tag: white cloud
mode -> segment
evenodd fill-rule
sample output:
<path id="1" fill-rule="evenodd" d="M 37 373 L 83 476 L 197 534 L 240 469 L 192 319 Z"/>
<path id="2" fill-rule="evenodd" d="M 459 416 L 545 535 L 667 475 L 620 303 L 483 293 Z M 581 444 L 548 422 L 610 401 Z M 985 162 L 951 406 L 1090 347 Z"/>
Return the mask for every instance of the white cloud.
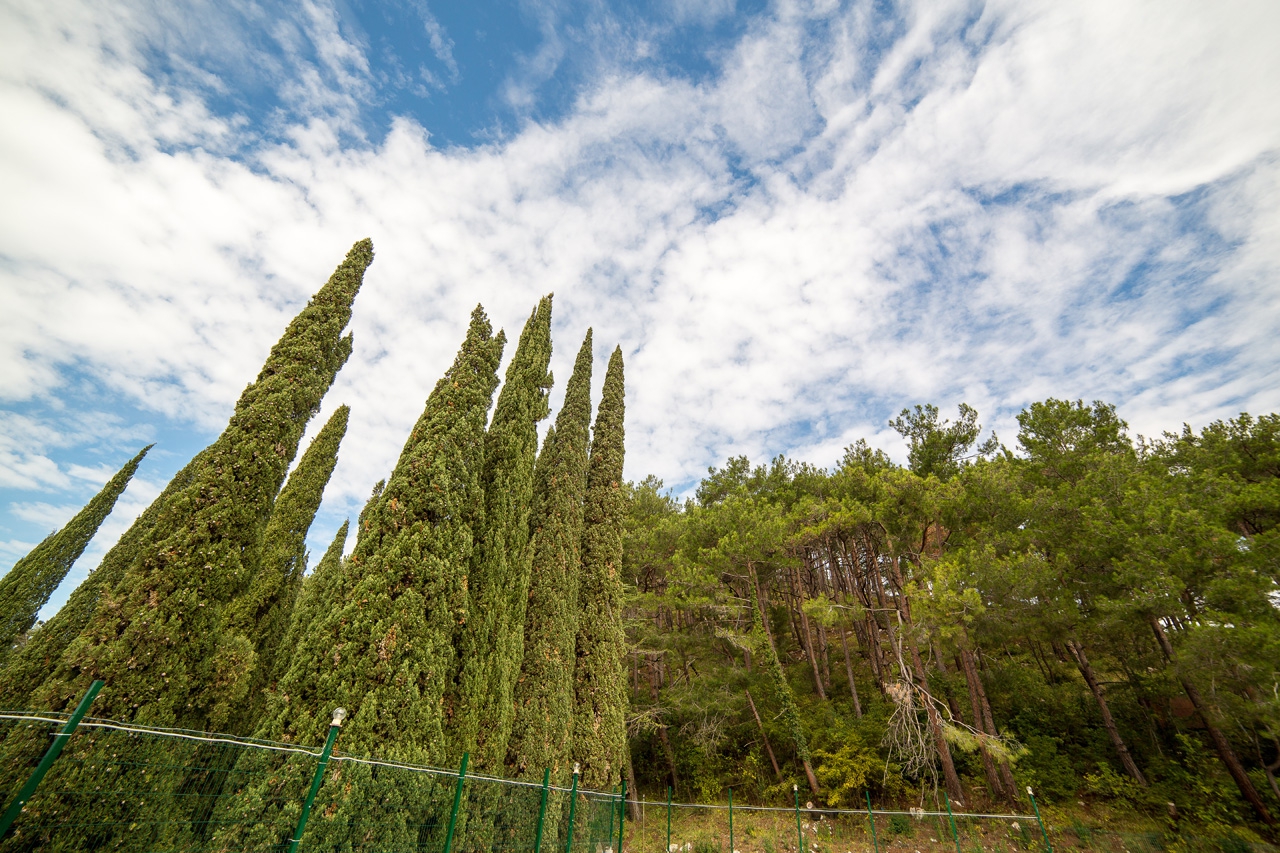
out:
<path id="1" fill-rule="evenodd" d="M 481 301 L 513 340 L 539 294 L 556 291 L 554 371 L 562 389 L 586 326 L 595 326 L 598 390 L 607 353 L 619 341 L 628 359 L 628 476 L 656 473 L 677 488 L 734 452 L 760 460 L 784 451 L 828 465 L 859 435 L 903 454 L 883 419 L 909 403 L 970 401 L 1011 446 L 1020 407 L 1047 396 L 1111 399 L 1140 433 L 1280 405 L 1280 347 L 1273 332 L 1280 294 L 1280 106 L 1268 82 L 1280 77 L 1274 4 L 1104 4 L 918 5 L 888 23 L 860 4 L 846 11 L 781 5 L 728 52 L 719 76 L 700 84 L 617 69 L 585 90 L 568 117 L 474 149 L 434 150 L 418 125 L 400 118 L 380 144 L 347 145 L 370 70 L 360 45 L 317 3 L 279 40 L 294 45 L 282 63 L 298 117 L 278 142 L 230 160 L 236 121 L 214 115 L 189 88 L 159 87 L 132 46 L 148 38 L 129 17 L 71 5 L 10 7 L 0 24 L 17 49 L 0 53 L 0 198 L 0 395 L 10 400 L 60 397 L 72 365 L 101 388 L 176 422 L 216 431 L 281 329 L 357 237 L 373 236 L 377 255 L 355 309 L 356 352 L 325 405 L 352 404 L 352 421 L 316 535 L 325 538 L 389 468 L 430 387 L 454 355 L 472 305 Z M 70 489 L 73 473 L 57 453 L 78 438 L 27 448 L 20 418 L 0 430 L 0 485 L 31 490 Z M 528 96 L 561 58 L 553 43 L 531 61 Z"/>

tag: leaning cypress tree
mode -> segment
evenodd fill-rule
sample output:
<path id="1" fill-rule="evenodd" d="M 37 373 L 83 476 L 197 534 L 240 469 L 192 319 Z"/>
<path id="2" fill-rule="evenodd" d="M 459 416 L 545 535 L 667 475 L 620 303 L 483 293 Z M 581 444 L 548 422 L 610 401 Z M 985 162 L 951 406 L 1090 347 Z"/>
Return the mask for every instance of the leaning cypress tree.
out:
<path id="1" fill-rule="evenodd" d="M 280 493 L 264 531 L 260 564 L 247 592 L 236 599 L 228 609 L 228 629 L 253 639 L 256 662 L 248 705 L 236 729 L 251 732 L 265 707 L 264 688 L 270 676 L 306 567 L 306 538 L 337 460 L 338 449 L 347 427 L 350 409 L 344 405 L 336 410 L 305 452 Z"/>
<path id="2" fill-rule="evenodd" d="M 176 474 L 163 491 L 126 531 L 87 578 L 79 584 L 56 614 L 34 632 L 25 644 L 11 655 L 0 675 L 0 708 L 27 707 L 30 694 L 44 682 L 61 659 L 63 654 L 89 623 L 104 590 L 110 590 L 123 576 L 125 569 L 135 558 L 139 546 L 154 525 L 162 507 L 191 482 L 193 472 L 203 464 L 204 450 Z"/>
<path id="3" fill-rule="evenodd" d="M 529 512 L 533 496 L 533 478 L 537 449 L 537 423 L 548 415 L 551 296 L 541 299 L 526 324 L 509 367 L 485 440 L 485 463 L 483 481 L 485 511 L 469 573 L 470 614 L 459 636 L 460 660 L 455 721 L 449 733 L 454 752 L 470 751 L 475 768 L 488 773 L 502 769 L 512 722 L 513 689 L 523 656 L 524 618 L 530 570 Z"/>
<path id="4" fill-rule="evenodd" d="M 624 385 L 622 352 L 619 346 L 610 357 L 592 437 L 585 499 L 576 648 L 573 753 L 582 766 L 582 784 L 589 789 L 607 790 L 617 783 L 624 768 L 627 693 L 624 670 L 625 640 L 622 622 L 622 539 L 627 500 L 622 490 L 624 454 Z"/>
<path id="5" fill-rule="evenodd" d="M 7 574 L 0 578 L 0 666 L 7 659 L 16 639 L 34 626 L 37 615 L 87 546 L 131 479 L 141 461 L 153 445 L 148 445 L 120 469 L 88 504 L 62 528 L 47 537 L 28 554 L 16 562 Z"/>
<path id="6" fill-rule="evenodd" d="M 355 549 L 343 565 L 327 607 L 293 645 L 290 665 L 270 698 L 257 737 L 307 744 L 323 742 L 335 705 L 348 710 L 340 747 L 349 755 L 373 754 L 390 761 L 440 765 L 446 761 L 444 689 L 457 664 L 453 643 L 456 627 L 468 617 L 467 570 L 473 553 L 473 531 L 483 519 L 484 422 L 497 384 L 497 369 L 506 338 L 494 334 L 481 307 L 473 313 L 468 335 L 453 365 L 435 387 L 386 486 L 363 513 Z M 312 815 L 306 838 L 315 847 L 402 849 L 421 844 L 415 823 L 425 795 L 417 788 L 432 783 L 420 773 L 409 778 L 348 763 L 322 792 L 329 806 Z M 300 815 L 299 791 L 303 791 L 312 768 L 294 763 L 276 767 L 272 755 L 254 753 L 239 764 L 250 784 L 229 796 L 216 819 L 224 828 L 213 840 L 216 849 L 266 849 L 288 839 Z"/>
<path id="7" fill-rule="evenodd" d="M 240 630 L 226 630 L 226 608 L 247 590 L 257 569 L 263 529 L 308 421 L 351 352 L 352 338 L 342 333 L 351 316 L 351 306 L 372 257 L 371 241 L 357 242 L 329 280 L 291 323 L 272 350 L 256 381 L 246 388 L 225 431 L 204 453 L 189 482 L 163 505 L 118 582 L 104 594 L 85 630 L 68 648 L 51 677 L 31 696 L 45 707 L 60 709 L 75 701 L 95 677 L 110 684 L 95 703 L 95 713 L 119 719 L 197 729 L 216 729 L 226 726 L 245 699 L 254 665 L 254 642 Z"/>
<path id="8" fill-rule="evenodd" d="M 546 767 L 551 769 L 554 784 L 568 783 L 573 729 L 575 645 L 578 621 L 578 577 L 583 524 L 583 502 L 586 489 L 591 406 L 592 334 L 588 329 L 566 389 L 564 403 L 546 437 L 536 465 L 533 504 L 530 515 L 532 564 L 526 616 L 522 665 L 514 689 L 514 721 L 508 745 L 507 769 L 518 778 L 538 780 Z M 557 826 L 554 818 L 546 825 Z"/>

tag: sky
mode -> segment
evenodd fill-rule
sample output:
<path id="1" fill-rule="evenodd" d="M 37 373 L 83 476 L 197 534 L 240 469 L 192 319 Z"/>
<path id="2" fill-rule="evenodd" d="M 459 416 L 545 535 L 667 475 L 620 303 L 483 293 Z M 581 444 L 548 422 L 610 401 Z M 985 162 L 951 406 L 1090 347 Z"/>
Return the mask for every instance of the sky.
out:
<path id="1" fill-rule="evenodd" d="M 309 434 L 342 402 L 352 406 L 350 429 L 308 542 L 315 558 L 391 467 L 431 387 L 452 360 L 476 302 L 514 339 L 540 295 L 554 291 L 554 410 L 587 327 L 594 328 L 597 401 L 608 352 L 621 345 L 627 378 L 627 478 L 656 475 L 679 495 L 731 455 L 763 462 L 779 454 L 829 467 L 860 437 L 903 461 L 906 449 L 887 421 L 904 407 L 931 402 L 952 416 L 964 401 L 1012 448 L 1018 411 L 1045 397 L 1107 401 L 1143 436 L 1280 405 L 1280 4 L 1270 1 L 899 2 L 656 0 L 183 2 L 8 0 L 0 5 L 0 572 L 73 515 L 143 444 L 156 444 L 114 512 L 43 613 L 49 616 L 181 465 L 216 436 L 282 330 L 358 238 L 372 237 L 376 256 L 354 308 L 355 349 Z"/>

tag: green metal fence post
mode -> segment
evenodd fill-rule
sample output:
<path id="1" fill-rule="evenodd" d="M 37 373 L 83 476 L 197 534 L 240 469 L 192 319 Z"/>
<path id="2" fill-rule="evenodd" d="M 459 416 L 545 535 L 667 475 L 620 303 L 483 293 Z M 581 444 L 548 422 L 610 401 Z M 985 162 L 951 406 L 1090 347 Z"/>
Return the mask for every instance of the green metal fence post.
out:
<path id="1" fill-rule="evenodd" d="M 957 853 L 961 853 L 961 849 L 955 820 L 950 805 L 948 793 L 944 792 L 944 797 L 951 830 L 955 842 Z"/>
<path id="2" fill-rule="evenodd" d="M 544 777 L 541 794 L 540 809 L 536 826 L 535 844 L 533 853 L 540 853 L 543 835 L 545 815 L 549 791 L 550 771 L 549 767 L 544 769 Z"/>
<path id="3" fill-rule="evenodd" d="M 667 791 L 668 795 L 667 800 L 666 819 L 667 817 L 667 839 L 666 852 L 670 853 L 671 849 L 671 818 L 672 796 L 672 787 L 668 784 Z"/>
<path id="4" fill-rule="evenodd" d="M 795 813 L 797 830 L 798 844 L 798 848 L 799 853 L 804 853 L 804 840 L 801 825 L 801 820 L 799 807 L 798 790 L 798 785 L 793 784 L 793 791 L 795 802 Z"/>
<path id="5" fill-rule="evenodd" d="M 1026 790 L 1030 798 L 1039 825 L 1042 832 L 1042 834 L 1048 853 L 1052 853 L 1052 848 L 1042 819 L 1031 787 L 1027 786 Z"/>
<path id="6" fill-rule="evenodd" d="M 873 842 L 874 853 L 878 853 L 878 845 L 874 817 L 869 792 L 869 790 L 864 790 L 866 798 L 868 815 L 870 824 Z"/>
<path id="7" fill-rule="evenodd" d="M 65 746 L 71 734 L 75 732 L 82 719 L 105 683 L 101 680 L 94 680 L 59 733 L 54 735 L 53 740 L 36 768 L 10 804 L 0 821 L 0 838 L 4 838 L 46 774 Z"/>
<path id="8" fill-rule="evenodd" d="M 460 765 L 450 817 L 448 825 L 443 853 L 450 853 L 452 847 L 465 779 L 469 758 L 469 752 L 464 752 Z"/>
<path id="9" fill-rule="evenodd" d="M 627 789 L 627 783 L 625 777 L 621 784 L 621 789 L 620 808 L 617 853 L 622 853 L 623 849 L 626 805 Z"/>
<path id="10" fill-rule="evenodd" d="M 342 723 L 346 715 L 345 708 L 336 708 L 333 713 L 331 723 L 308 794 L 304 802 L 297 826 L 289 844 L 288 853 L 296 853 L 309 818 L 310 813 L 316 797 L 323 781 L 323 777 L 335 742 Z"/>
<path id="11" fill-rule="evenodd" d="M 574 830 L 574 824 L 576 801 L 580 769 L 580 763 L 575 763 L 574 768 L 569 813 L 566 845 L 565 848 L 565 853 L 571 853 Z"/>
<path id="12" fill-rule="evenodd" d="M 728 853 L 736 853 L 734 846 L 733 811 L 733 792 L 731 786 L 728 790 L 728 812 L 730 849 Z"/>

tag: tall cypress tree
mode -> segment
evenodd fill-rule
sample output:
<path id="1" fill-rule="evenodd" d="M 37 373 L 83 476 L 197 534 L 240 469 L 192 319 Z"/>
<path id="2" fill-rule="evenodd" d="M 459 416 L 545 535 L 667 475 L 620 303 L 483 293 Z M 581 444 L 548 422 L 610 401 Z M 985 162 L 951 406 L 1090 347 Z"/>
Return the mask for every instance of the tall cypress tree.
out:
<path id="1" fill-rule="evenodd" d="M 251 732 L 265 706 L 264 688 L 271 674 L 276 654 L 289 623 L 289 619 L 306 567 L 306 537 L 337 461 L 337 452 L 348 425 L 349 407 L 343 405 L 336 410 L 305 452 L 280 493 L 264 531 L 260 564 L 247 592 L 236 599 L 228 609 L 228 628 L 253 639 L 256 664 L 248 707 L 237 728 Z"/>
<path id="2" fill-rule="evenodd" d="M 37 615 L 87 546 L 131 479 L 141 461 L 153 445 L 148 445 L 116 473 L 87 505 L 59 530 L 47 537 L 28 554 L 16 562 L 7 574 L 0 578 L 0 666 L 7 659 L 15 640 L 34 625 Z"/>
<path id="3" fill-rule="evenodd" d="M 624 385 L 622 352 L 619 346 L 610 357 L 592 437 L 585 499 L 576 648 L 573 754 L 582 765 L 582 785 L 604 791 L 617 784 L 624 767 L 627 694 L 624 672 L 625 638 L 622 622 L 622 539 L 627 503 L 622 488 L 624 453 Z"/>
<path id="4" fill-rule="evenodd" d="M 88 625 L 104 590 L 110 590 L 123 576 L 125 568 L 133 561 L 139 546 L 153 526 L 162 509 L 171 499 L 191 482 L 192 474 L 203 464 L 204 450 L 172 478 L 163 491 L 126 531 L 87 578 L 79 584 L 56 614 L 33 633 L 25 644 L 11 655 L 0 675 L 0 707 L 28 707 L 28 696 L 45 681 L 61 659 L 64 652 Z"/>
<path id="5" fill-rule="evenodd" d="M 537 446 L 537 423 L 548 415 L 551 296 L 542 298 L 526 323 L 510 365 L 485 440 L 484 494 L 485 514 L 468 578 L 471 601 L 470 613 L 460 636 L 460 669 L 455 724 L 450 734 L 455 752 L 469 751 L 478 770 L 496 773 L 503 765 L 512 722 L 513 687 L 521 664 L 524 633 L 524 617 L 530 573 L 529 520 Z"/>
<path id="6" fill-rule="evenodd" d="M 323 742 L 334 706 L 348 709 L 341 746 L 348 754 L 375 754 L 386 760 L 438 765 L 448 761 L 443 693 L 456 664 L 453 635 L 468 613 L 467 569 L 473 553 L 473 530 L 481 524 L 485 505 L 482 487 L 485 419 L 496 387 L 504 335 L 494 335 L 482 308 L 476 307 L 466 339 L 453 365 L 435 386 L 390 478 L 362 515 L 355 551 L 343 564 L 328 607 L 295 642 L 290 665 L 271 697 L 257 737 L 308 744 Z M 420 844 L 413 814 L 419 793 L 411 780 L 376 776 L 368 765 L 346 765 L 325 793 L 330 805 L 311 817 L 307 843 L 320 847 L 358 843 L 370 849 L 397 849 Z M 218 819 L 227 828 L 215 838 L 215 847 L 262 849 L 288 838 L 300 811 L 295 792 L 302 789 L 310 769 L 294 764 L 272 774 L 260 773 L 274 758 L 254 754 L 244 776 L 253 782 L 229 798 Z"/>
<path id="7" fill-rule="evenodd" d="M 535 470 L 534 497 L 530 517 L 532 564 L 525 625 L 523 660 L 514 691 L 514 722 L 508 746 L 507 768 L 519 778 L 536 779 L 549 767 L 556 785 L 568 782 L 573 728 L 575 645 L 578 621 L 578 582 L 583 524 L 583 503 L 586 486 L 591 409 L 592 333 L 588 330 L 566 389 L 564 403 L 546 437 Z"/>
<path id="8" fill-rule="evenodd" d="M 339 528 L 329 546 L 313 572 L 299 582 L 295 605 L 289 613 L 286 635 L 273 660 L 272 670 L 267 680 L 264 692 L 272 690 L 291 665 L 294 650 L 325 613 L 332 607 L 340 586 L 343 556 L 350 525 L 347 519 Z"/>
<path id="9" fill-rule="evenodd" d="M 112 686 L 99 697 L 94 711 L 107 717 L 199 729 L 225 727 L 246 698 L 255 657 L 253 641 L 240 630 L 226 630 L 226 607 L 247 590 L 257 568 L 263 529 L 308 421 L 351 351 L 352 338 L 342 333 L 351 316 L 351 306 L 373 254 L 370 240 L 357 242 L 331 277 L 290 325 L 273 348 L 256 381 L 246 388 L 224 433 L 207 449 L 188 483 L 162 507 L 117 584 L 103 595 L 85 630 L 69 647 L 51 678 L 32 695 L 44 706 L 59 709 L 74 701 L 95 677 Z"/>

